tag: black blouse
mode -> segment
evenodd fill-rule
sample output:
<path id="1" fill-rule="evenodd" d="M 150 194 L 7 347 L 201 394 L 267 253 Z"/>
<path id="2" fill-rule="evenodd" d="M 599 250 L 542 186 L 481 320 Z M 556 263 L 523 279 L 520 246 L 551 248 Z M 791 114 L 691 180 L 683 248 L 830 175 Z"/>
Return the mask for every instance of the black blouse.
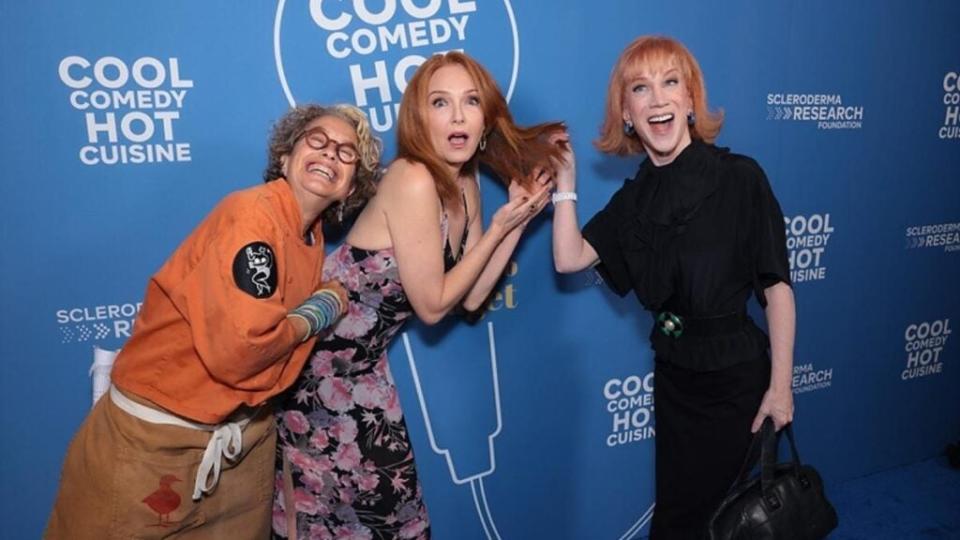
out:
<path id="1" fill-rule="evenodd" d="M 648 159 L 643 162 L 635 178 L 624 183 L 604 209 L 597 213 L 583 229 L 583 235 L 601 258 L 597 269 L 609 287 L 622 297 L 632 289 L 643 306 L 653 312 L 667 310 L 688 317 L 709 317 L 743 311 L 752 290 L 763 307 L 767 306 L 763 289 L 781 281 L 789 284 L 784 218 L 761 167 L 753 159 L 695 140 L 670 163 L 659 168 Z M 650 340 L 658 357 L 695 370 L 719 369 L 743 361 L 759 358 L 769 345 L 766 335 L 751 321 L 735 333 L 704 337 L 685 336 L 675 339 L 653 329 Z"/>

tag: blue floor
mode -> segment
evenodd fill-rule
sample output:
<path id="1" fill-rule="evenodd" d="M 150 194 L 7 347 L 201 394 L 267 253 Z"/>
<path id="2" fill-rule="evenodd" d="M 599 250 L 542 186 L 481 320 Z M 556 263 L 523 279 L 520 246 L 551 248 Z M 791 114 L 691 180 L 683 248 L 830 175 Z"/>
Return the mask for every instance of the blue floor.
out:
<path id="1" fill-rule="evenodd" d="M 960 470 L 950 468 L 945 457 L 936 457 L 925 461 L 880 472 L 872 475 L 827 486 L 827 493 L 837 510 L 840 521 L 838 528 L 829 536 L 830 540 L 925 539 L 960 539 Z"/>

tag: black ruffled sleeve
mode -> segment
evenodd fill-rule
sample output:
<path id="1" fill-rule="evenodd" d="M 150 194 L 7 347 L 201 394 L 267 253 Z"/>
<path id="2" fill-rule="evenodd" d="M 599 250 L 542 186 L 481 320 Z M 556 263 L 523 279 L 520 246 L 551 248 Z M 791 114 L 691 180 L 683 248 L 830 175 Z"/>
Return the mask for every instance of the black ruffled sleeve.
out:
<path id="1" fill-rule="evenodd" d="M 753 159 L 745 159 L 741 166 L 743 173 L 748 176 L 751 190 L 751 209 L 753 213 L 749 237 L 753 263 L 753 283 L 755 294 L 761 306 L 765 308 L 767 304 L 764 289 L 781 282 L 791 285 L 786 244 L 784 217 L 778 202 L 761 167 Z"/>
<path id="2" fill-rule="evenodd" d="M 624 199 L 630 180 L 628 180 L 612 197 L 606 206 L 595 215 L 582 229 L 582 235 L 598 254 L 600 261 L 595 269 L 614 292 L 623 298 L 632 288 L 632 283 L 620 239 L 624 221 L 629 218 L 625 214 Z"/>

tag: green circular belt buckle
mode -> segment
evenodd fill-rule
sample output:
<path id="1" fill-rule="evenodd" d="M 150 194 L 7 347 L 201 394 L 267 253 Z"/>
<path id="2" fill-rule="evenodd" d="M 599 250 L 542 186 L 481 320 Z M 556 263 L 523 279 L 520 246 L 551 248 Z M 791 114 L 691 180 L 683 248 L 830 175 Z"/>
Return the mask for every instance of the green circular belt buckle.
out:
<path id="1" fill-rule="evenodd" d="M 683 322 L 680 317 L 670 312 L 665 311 L 660 313 L 657 318 L 659 328 L 661 332 L 668 336 L 675 338 L 679 338 L 683 332 Z"/>

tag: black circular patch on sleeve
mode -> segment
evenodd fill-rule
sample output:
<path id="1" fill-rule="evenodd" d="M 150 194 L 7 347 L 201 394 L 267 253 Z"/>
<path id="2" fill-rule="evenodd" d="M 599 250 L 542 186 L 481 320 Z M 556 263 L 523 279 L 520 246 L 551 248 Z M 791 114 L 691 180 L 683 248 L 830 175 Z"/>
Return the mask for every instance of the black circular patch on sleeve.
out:
<path id="1" fill-rule="evenodd" d="M 256 298 L 267 298 L 273 295 L 276 289 L 277 281 L 277 267 L 274 252 L 268 244 L 263 242 L 253 242 L 240 249 L 233 260 L 233 274 L 236 285 L 245 292 Z"/>

